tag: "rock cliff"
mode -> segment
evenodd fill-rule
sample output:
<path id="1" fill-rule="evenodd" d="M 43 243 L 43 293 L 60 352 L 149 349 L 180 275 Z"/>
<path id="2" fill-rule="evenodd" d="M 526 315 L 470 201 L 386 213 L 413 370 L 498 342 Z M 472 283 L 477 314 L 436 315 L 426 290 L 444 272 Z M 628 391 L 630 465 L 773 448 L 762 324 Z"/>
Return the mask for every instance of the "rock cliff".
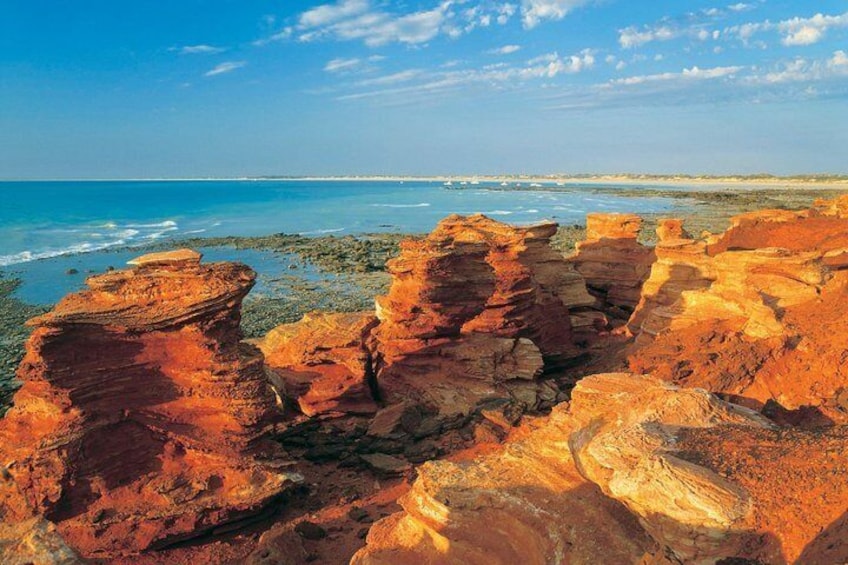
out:
<path id="1" fill-rule="evenodd" d="M 225 263 L 202 265 L 198 254 L 186 251 L 147 255 L 134 261 L 135 269 L 89 278 L 87 290 L 67 296 L 50 312 L 29 322 L 35 328 L 17 376 L 24 382 L 12 408 L 0 424 L 0 458 L 31 508 L 55 523 L 66 542 L 84 557 L 127 555 L 194 537 L 259 513 L 295 479 L 272 465 L 277 446 L 265 440 L 266 428 L 275 409 L 274 396 L 265 378 L 260 351 L 240 343 L 239 307 L 254 281 L 254 273 L 244 265 Z"/>
<path id="2" fill-rule="evenodd" d="M 618 317 L 627 317 L 639 302 L 642 285 L 648 277 L 654 258 L 654 250 L 636 241 L 642 226 L 642 218 L 633 214 L 611 214 L 593 213 L 586 216 L 586 240 L 578 243 L 576 253 L 568 259 L 583 277 L 589 290 L 601 301 L 600 306 Z"/>

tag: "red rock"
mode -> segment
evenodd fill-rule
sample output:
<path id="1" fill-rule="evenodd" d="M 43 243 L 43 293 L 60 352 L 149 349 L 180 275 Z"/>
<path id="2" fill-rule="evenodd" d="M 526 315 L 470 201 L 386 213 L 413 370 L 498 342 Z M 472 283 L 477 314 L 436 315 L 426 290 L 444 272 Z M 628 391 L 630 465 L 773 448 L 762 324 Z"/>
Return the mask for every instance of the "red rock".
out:
<path id="1" fill-rule="evenodd" d="M 558 294 L 572 288 L 574 282 L 566 268 L 559 274 L 556 268 L 565 262 L 550 246 L 550 239 L 556 231 L 556 224 L 544 224 L 523 228 L 512 227 L 479 215 L 469 217 L 451 216 L 442 221 L 426 239 L 405 244 L 399 257 L 388 264 L 389 271 L 393 276 L 393 283 L 388 296 L 377 298 L 380 326 L 376 332 L 383 358 L 390 362 L 395 356 L 420 347 L 425 340 L 457 337 L 462 334 L 481 333 L 510 338 L 524 337 L 533 341 L 546 357 L 554 359 L 573 357 L 576 353 L 572 339 L 568 309 Z M 419 341 L 415 344 L 396 343 L 403 340 Z"/>
<path id="2" fill-rule="evenodd" d="M 652 377 L 619 373 L 587 376 L 574 388 L 570 405 L 556 406 L 551 415 L 499 450 L 465 462 L 431 461 L 418 468 L 418 477 L 410 491 L 398 500 L 404 510 L 375 523 L 367 535 L 367 544 L 350 562 L 356 565 L 423 563 L 467 564 L 550 563 L 714 563 L 729 558 L 764 563 L 839 563 L 848 555 L 848 544 L 840 536 L 848 526 L 843 514 L 848 502 L 848 485 L 834 479 L 848 471 L 848 461 L 842 455 L 848 445 L 848 427 L 812 431 L 779 429 L 757 413 L 725 402 L 702 390 L 677 388 Z"/>
<path id="3" fill-rule="evenodd" d="M 583 277 L 589 290 L 609 305 L 631 312 L 639 302 L 642 284 L 648 277 L 654 258 L 653 250 L 636 241 L 643 221 L 638 216 L 631 214 L 596 214 L 587 214 L 587 240 L 577 244 L 577 252 L 568 259 Z"/>
<path id="4" fill-rule="evenodd" d="M 374 401 L 369 380 L 373 380 L 371 332 L 379 321 L 371 313 L 334 314 L 310 313 L 297 323 L 283 325 L 276 328 L 257 344 L 265 355 L 265 363 L 279 380 L 280 393 L 296 399 L 301 411 L 308 416 L 324 413 L 343 413 L 368 414 L 376 412 L 377 406 Z"/>
<path id="5" fill-rule="evenodd" d="M 14 462 L 9 471 L 33 510 L 55 522 L 64 539 L 84 557 L 128 555 L 207 533 L 217 526 L 254 515 L 284 490 L 293 477 L 276 469 L 266 458 L 277 456 L 276 444 L 263 439 L 274 412 L 274 396 L 264 376 L 260 351 L 240 343 L 240 303 L 253 284 L 255 274 L 244 265 L 223 263 L 202 265 L 189 253 L 144 259 L 136 269 L 89 278 L 89 290 L 65 297 L 50 313 L 29 322 L 35 328 L 17 376 L 24 382 L 12 408 L 0 424 L 0 460 Z"/>

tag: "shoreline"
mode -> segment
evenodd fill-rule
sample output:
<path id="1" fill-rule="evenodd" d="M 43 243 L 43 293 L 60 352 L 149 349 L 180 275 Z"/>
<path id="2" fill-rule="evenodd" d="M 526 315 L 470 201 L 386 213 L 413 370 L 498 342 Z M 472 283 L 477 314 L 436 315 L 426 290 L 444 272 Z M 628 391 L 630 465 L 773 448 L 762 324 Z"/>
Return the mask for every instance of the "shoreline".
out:
<path id="1" fill-rule="evenodd" d="M 79 182 L 270 182 L 419 182 L 442 183 L 446 182 L 509 183 L 562 183 L 566 185 L 599 185 L 618 184 L 624 186 L 686 186 L 719 187 L 747 189 L 800 187 L 824 189 L 848 189 L 848 176 L 838 175 L 823 175 L 819 180 L 816 175 L 784 176 L 753 178 L 742 175 L 715 176 L 613 175 L 463 175 L 385 175 L 300 176 L 284 177 L 263 176 L 247 177 L 215 177 L 139 178 L 89 179 L 0 179 L 0 183 Z"/>

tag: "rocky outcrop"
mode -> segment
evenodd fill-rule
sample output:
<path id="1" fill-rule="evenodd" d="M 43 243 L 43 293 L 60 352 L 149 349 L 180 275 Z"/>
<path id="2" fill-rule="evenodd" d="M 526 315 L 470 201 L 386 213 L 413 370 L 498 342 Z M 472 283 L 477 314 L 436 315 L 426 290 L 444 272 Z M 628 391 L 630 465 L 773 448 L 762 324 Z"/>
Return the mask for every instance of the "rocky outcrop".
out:
<path id="1" fill-rule="evenodd" d="M 451 420 L 468 416 L 479 403 L 496 398 L 510 398 L 532 409 L 557 397 L 544 386 L 535 382 L 545 367 L 554 367 L 577 355 L 572 336 L 569 310 L 562 297 L 579 305 L 587 302 L 585 291 L 581 291 L 575 273 L 569 269 L 564 259 L 549 246 L 557 225 L 545 224 L 523 228 L 512 227 L 478 215 L 468 217 L 452 216 L 444 220 L 425 240 L 404 242 L 400 256 L 387 264 L 394 281 L 387 296 L 377 298 L 377 315 L 381 322 L 374 331 L 376 341 L 375 372 L 382 396 L 390 403 L 412 399 L 429 411 Z"/>
<path id="2" fill-rule="evenodd" d="M 465 217 L 453 215 L 443 220 L 431 234 L 423 240 L 404 242 L 400 256 L 387 264 L 394 281 L 388 295 L 377 299 L 377 314 L 382 322 L 376 332 L 383 358 L 388 362 L 434 340 L 455 338 L 465 334 L 478 333 L 507 338 L 526 338 L 532 341 L 548 359 L 568 358 L 575 355 L 567 306 L 559 296 L 567 296 L 579 303 L 585 299 L 575 287 L 575 279 L 567 269 L 557 270 L 565 261 L 550 246 L 550 238 L 556 233 L 556 224 L 551 223 L 522 228 L 502 224 L 480 215 Z"/>
<path id="3" fill-rule="evenodd" d="M 89 289 L 66 297 L 50 312 L 29 322 L 34 330 L 17 376 L 24 382 L 12 408 L 0 425 L 0 458 L 32 509 L 54 522 L 65 540 L 84 557 L 127 555 L 204 534 L 257 514 L 296 478 L 279 470 L 270 460 L 278 456 L 274 444 L 265 440 L 265 432 L 275 409 L 274 396 L 265 378 L 260 351 L 240 343 L 240 303 L 254 283 L 254 272 L 244 265 L 227 263 L 201 265 L 199 253 L 185 251 L 147 255 L 134 261 L 135 269 L 88 278 Z"/>
<path id="4" fill-rule="evenodd" d="M 691 291 L 709 287 L 715 278 L 710 259 L 706 251 L 706 242 L 694 239 L 684 230 L 682 220 L 667 219 L 658 221 L 657 232 L 658 240 L 655 249 L 656 261 L 652 264 L 649 277 L 643 284 L 639 302 L 627 323 L 628 330 L 633 334 L 639 334 L 644 329 L 651 336 L 666 328 L 667 317 L 653 316 L 658 309 L 671 307 L 678 301 L 684 291 Z"/>
<path id="5" fill-rule="evenodd" d="M 502 450 L 468 462 L 430 461 L 418 468 L 418 476 L 410 491 L 398 500 L 404 510 L 377 522 L 368 533 L 367 546 L 355 555 L 351 563 L 357 565 L 395 565 L 428 563 L 493 565 L 567 563 L 637 563 L 654 544 L 637 522 L 622 505 L 603 495 L 600 490 L 580 475 L 572 457 L 567 440 L 574 427 L 565 405 L 559 405 L 542 425 L 522 439 L 508 443 Z"/>
<path id="6" fill-rule="evenodd" d="M 82 562 L 57 531 L 56 526 L 43 517 L 38 515 L 31 509 L 6 468 L 0 466 L 0 562 L 9 565 L 81 565 Z"/>
<path id="7" fill-rule="evenodd" d="M 648 277 L 654 258 L 653 250 L 637 241 L 642 222 L 639 216 L 632 214 L 611 214 L 593 213 L 586 216 L 586 240 L 577 244 L 577 252 L 568 259 L 584 278 L 588 288 L 601 302 L 601 307 L 620 317 L 626 317 L 639 303 L 642 284 Z"/>
<path id="8" fill-rule="evenodd" d="M 803 557 L 834 563 L 846 556 L 848 545 L 827 530 L 839 521 L 848 501 L 848 485 L 831 483 L 848 469 L 848 460 L 840 456 L 848 440 L 844 427 L 822 431 L 782 430 L 754 412 L 722 401 L 702 390 L 680 389 L 652 377 L 626 374 L 604 374 L 584 378 L 574 390 L 570 407 L 559 405 L 545 422 L 499 451 L 467 463 L 435 462 L 423 465 L 411 491 L 399 499 L 404 511 L 376 523 L 368 534 L 367 546 L 353 558 L 353 564 L 408 563 L 714 563 L 726 558 L 766 563 L 792 562 Z M 829 483 L 832 489 L 810 509 L 809 493 L 824 493 Z M 808 464 L 802 453 L 811 452 Z"/>
<path id="9" fill-rule="evenodd" d="M 379 321 L 372 313 L 344 313 L 340 314 L 310 313 L 297 323 L 281 325 L 270 332 L 256 344 L 264 354 L 266 366 L 270 369 L 271 377 L 279 394 L 295 399 L 300 410 L 308 416 L 333 413 L 372 414 L 378 409 L 374 396 L 375 383 L 372 368 L 372 331 Z"/>
<path id="10" fill-rule="evenodd" d="M 662 236 L 656 248 L 657 260 L 644 287 L 643 296 L 627 327 L 638 336 L 630 354 L 630 367 L 687 386 L 694 386 L 729 395 L 740 403 L 760 409 L 768 405 L 773 415 L 795 422 L 840 422 L 848 420 L 844 375 L 846 371 L 839 344 L 844 338 L 840 323 L 848 314 L 842 306 L 846 290 L 846 238 L 848 219 L 840 216 L 842 198 L 831 202 L 820 201 L 813 209 L 801 211 L 767 210 L 735 217 L 728 232 L 699 240 Z M 793 416 L 785 411 L 800 411 Z"/>

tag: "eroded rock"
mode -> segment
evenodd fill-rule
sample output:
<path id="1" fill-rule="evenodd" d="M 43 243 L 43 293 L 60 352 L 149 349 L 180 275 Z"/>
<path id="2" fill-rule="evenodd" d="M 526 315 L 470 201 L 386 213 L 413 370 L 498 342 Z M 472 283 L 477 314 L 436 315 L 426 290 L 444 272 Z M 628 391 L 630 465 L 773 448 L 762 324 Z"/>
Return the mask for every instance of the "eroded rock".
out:
<path id="1" fill-rule="evenodd" d="M 264 376 L 261 352 L 240 342 L 239 308 L 256 275 L 245 265 L 226 263 L 201 265 L 198 255 L 187 252 L 143 259 L 135 269 L 88 278 L 89 289 L 66 297 L 49 313 L 29 322 L 35 328 L 17 376 L 24 382 L 12 408 L 0 424 L 0 462 L 16 462 L 8 469 L 31 508 L 54 522 L 65 540 L 84 557 L 127 555 L 212 531 L 215 527 L 250 517 L 272 501 L 297 477 L 278 470 L 270 461 L 280 456 L 275 445 L 264 438 L 275 409 L 274 396 Z"/>

